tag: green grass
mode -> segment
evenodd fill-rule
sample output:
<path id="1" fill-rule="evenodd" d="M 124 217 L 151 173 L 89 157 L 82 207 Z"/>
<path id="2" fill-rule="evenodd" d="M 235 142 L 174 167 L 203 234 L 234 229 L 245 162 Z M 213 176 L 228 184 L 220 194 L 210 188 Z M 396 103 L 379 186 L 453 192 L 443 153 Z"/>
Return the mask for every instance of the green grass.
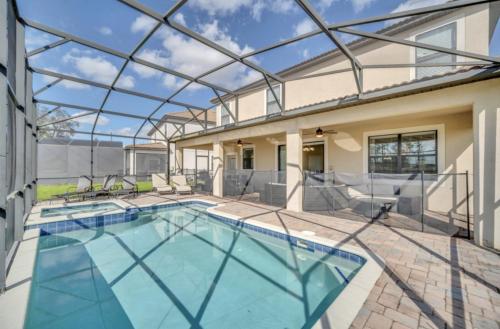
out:
<path id="1" fill-rule="evenodd" d="M 42 201 L 52 199 L 58 195 L 63 194 L 67 192 L 68 188 L 75 188 L 77 184 L 54 184 L 48 185 L 42 184 L 37 186 L 37 200 Z M 139 192 L 147 192 L 152 191 L 152 182 L 148 181 L 137 182 Z M 94 187 L 96 189 L 100 189 L 102 185 L 100 184 L 95 184 Z"/>

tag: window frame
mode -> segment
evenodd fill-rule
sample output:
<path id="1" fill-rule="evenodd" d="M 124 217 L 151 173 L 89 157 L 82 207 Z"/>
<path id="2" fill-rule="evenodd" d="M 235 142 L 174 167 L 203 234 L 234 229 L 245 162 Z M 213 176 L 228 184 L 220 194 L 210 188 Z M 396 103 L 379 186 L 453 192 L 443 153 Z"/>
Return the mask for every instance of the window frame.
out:
<path id="1" fill-rule="evenodd" d="M 449 49 L 457 50 L 459 47 L 459 30 L 460 28 L 458 20 L 453 20 L 441 25 L 432 28 L 421 32 L 417 34 L 412 38 L 414 42 L 419 42 L 419 37 L 430 33 L 437 30 L 442 29 L 448 26 L 453 26 L 452 43 L 452 47 Z M 418 53 L 419 48 L 415 47 L 412 52 L 413 61 L 415 64 L 424 63 L 430 60 L 432 61 L 438 58 L 445 56 L 451 56 L 451 63 L 458 63 L 458 56 L 456 55 L 439 52 L 435 52 L 432 54 L 419 58 Z M 426 69 L 426 67 L 419 67 L 415 66 L 414 70 L 412 75 L 414 79 L 420 79 L 424 78 L 430 75 L 419 76 L 419 70 Z M 449 67 L 442 67 L 447 71 L 455 69 L 457 65 Z"/>
<path id="2" fill-rule="evenodd" d="M 220 126 L 224 126 L 233 123 L 233 121 L 231 116 L 228 112 L 227 114 L 228 115 L 223 115 L 224 112 L 227 112 L 227 111 L 223 104 L 220 104 Z M 225 103 L 230 113 L 231 109 L 231 102 L 226 102 L 228 103 Z M 223 123 L 223 118 L 227 116 L 228 117 L 228 121 L 227 123 Z"/>
<path id="3" fill-rule="evenodd" d="M 270 113 L 268 110 L 268 106 L 270 102 L 274 102 L 279 105 L 281 105 L 283 96 L 282 93 L 282 86 L 283 85 L 279 84 L 272 87 L 274 88 L 279 88 L 279 92 L 275 94 L 279 97 L 279 102 L 275 102 L 277 101 L 272 97 L 271 96 L 272 100 L 269 100 L 268 93 L 268 91 L 271 91 L 269 87 L 266 88 L 264 92 L 264 112 L 265 116 L 279 113 L 282 111 L 274 112 Z"/>
<path id="4" fill-rule="evenodd" d="M 403 158 L 405 156 L 402 152 L 402 136 L 408 134 L 423 134 L 427 133 L 434 132 L 435 135 L 434 144 L 435 151 L 433 155 L 435 159 L 435 172 L 423 172 L 426 174 L 434 175 L 439 174 L 440 165 L 439 152 L 439 129 L 427 129 L 429 130 L 408 131 L 394 132 L 396 133 L 377 134 L 369 135 L 367 139 L 367 164 L 368 172 L 372 172 L 371 159 L 375 157 L 381 157 L 379 156 L 372 156 L 370 150 L 371 152 L 371 144 L 370 142 L 371 138 L 381 137 L 388 136 L 397 136 L 397 152 L 395 156 L 396 158 L 397 167 L 396 172 L 386 173 L 384 174 L 413 174 L 418 172 L 402 172 Z M 375 173 L 379 173 L 380 172 L 372 171 Z"/>
<path id="5" fill-rule="evenodd" d="M 241 151 L 241 166 L 242 170 L 255 170 L 255 147 L 253 146 L 244 146 Z M 252 156 L 251 160 L 252 168 L 244 168 L 245 161 L 244 152 L 246 150 L 252 150 Z"/>

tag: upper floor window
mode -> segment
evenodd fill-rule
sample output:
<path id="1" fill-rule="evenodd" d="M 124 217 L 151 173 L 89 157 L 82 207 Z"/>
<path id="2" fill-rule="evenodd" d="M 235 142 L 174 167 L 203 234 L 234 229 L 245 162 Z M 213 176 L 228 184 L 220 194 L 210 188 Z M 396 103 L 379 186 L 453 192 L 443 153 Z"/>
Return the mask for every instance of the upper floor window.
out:
<path id="1" fill-rule="evenodd" d="M 455 50 L 457 47 L 457 26 L 456 22 L 451 23 L 421 34 L 416 36 L 415 41 L 418 42 L 434 46 L 438 46 Z M 456 55 L 448 54 L 420 48 L 415 48 L 415 60 L 416 64 L 435 63 L 456 63 Z M 417 79 L 442 73 L 454 68 L 453 66 L 442 66 L 440 67 L 416 67 L 416 77 Z"/>
<path id="2" fill-rule="evenodd" d="M 269 87 L 266 91 L 266 114 L 278 113 L 281 111 L 280 108 L 279 103 L 281 103 L 281 87 L 282 86 L 278 85 L 273 87 L 273 90 L 276 95 L 277 99 L 278 97 L 279 104 L 276 100 L 270 88 Z"/>
<path id="3" fill-rule="evenodd" d="M 377 173 L 411 173 L 424 172 L 430 174 L 437 174 L 437 131 L 427 131 L 423 132 L 417 132 L 369 137 L 369 171 Z"/>
<path id="4" fill-rule="evenodd" d="M 221 125 L 226 125 L 231 123 L 231 117 L 227 109 L 230 110 L 230 103 L 225 103 L 226 106 L 224 106 L 221 103 Z"/>

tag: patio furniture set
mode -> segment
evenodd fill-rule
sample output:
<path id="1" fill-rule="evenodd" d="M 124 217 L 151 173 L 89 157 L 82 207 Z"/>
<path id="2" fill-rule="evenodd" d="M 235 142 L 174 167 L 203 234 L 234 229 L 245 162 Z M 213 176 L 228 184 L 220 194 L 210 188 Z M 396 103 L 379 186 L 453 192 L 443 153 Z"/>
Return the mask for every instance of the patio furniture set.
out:
<path id="1" fill-rule="evenodd" d="M 64 194 L 57 195 L 58 198 L 63 198 L 66 202 L 75 201 L 82 201 L 96 199 L 100 197 L 106 197 L 108 198 L 122 196 L 131 196 L 136 197 L 138 194 L 137 176 L 123 176 L 121 182 L 117 183 L 118 175 L 108 175 L 104 177 L 101 188 L 96 189 L 92 184 L 92 179 L 88 176 L 84 175 L 79 177 L 77 185 L 69 187 Z M 153 189 L 160 194 L 171 194 L 175 193 L 182 194 L 192 194 L 191 186 L 188 185 L 184 175 L 171 176 L 171 181 L 172 185 L 168 184 L 165 174 L 152 174 L 152 181 Z"/>

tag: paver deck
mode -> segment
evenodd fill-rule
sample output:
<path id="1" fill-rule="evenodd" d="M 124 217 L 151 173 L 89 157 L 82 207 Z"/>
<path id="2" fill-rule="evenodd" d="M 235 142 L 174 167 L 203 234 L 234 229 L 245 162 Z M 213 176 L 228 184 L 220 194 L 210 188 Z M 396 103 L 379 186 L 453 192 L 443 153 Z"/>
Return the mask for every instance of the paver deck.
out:
<path id="1" fill-rule="evenodd" d="M 195 198 L 203 198 L 220 203 L 220 211 L 247 219 L 251 219 L 299 231 L 311 231 L 319 236 L 339 241 L 339 247 L 347 244 L 363 248 L 376 257 L 381 257 L 387 266 L 351 326 L 353 328 L 391 328 L 395 329 L 414 328 L 500 328 L 500 256 L 497 252 L 481 248 L 466 240 L 352 221 L 309 213 L 296 213 L 276 207 L 262 205 L 248 202 L 196 195 Z M 159 196 L 152 193 L 125 201 L 135 205 L 150 204 L 185 198 L 193 198 L 193 196 Z"/>

